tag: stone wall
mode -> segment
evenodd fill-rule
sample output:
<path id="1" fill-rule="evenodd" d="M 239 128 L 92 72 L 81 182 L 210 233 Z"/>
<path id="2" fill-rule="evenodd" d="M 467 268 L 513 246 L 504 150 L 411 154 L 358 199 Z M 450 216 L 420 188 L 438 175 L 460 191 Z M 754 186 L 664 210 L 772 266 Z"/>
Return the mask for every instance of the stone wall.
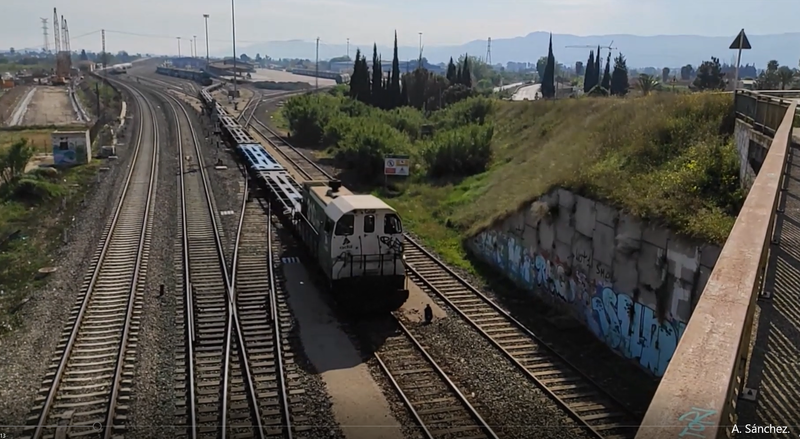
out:
<path id="1" fill-rule="evenodd" d="M 765 158 L 772 141 L 769 137 L 752 130 L 752 126 L 744 122 L 737 118 L 735 123 L 734 134 L 734 139 L 739 156 L 740 162 L 740 180 L 744 188 L 749 189 L 753 182 Z"/>
<path id="2" fill-rule="evenodd" d="M 597 337 L 622 356 L 629 358 L 656 376 L 663 375 L 719 254 L 719 247 L 689 242 L 661 228 L 649 226 L 609 206 L 574 194 L 564 189 L 556 189 L 497 226 L 483 232 L 469 240 L 468 245 L 475 254 L 504 273 L 518 285 L 539 297 L 558 306 L 588 327 Z"/>

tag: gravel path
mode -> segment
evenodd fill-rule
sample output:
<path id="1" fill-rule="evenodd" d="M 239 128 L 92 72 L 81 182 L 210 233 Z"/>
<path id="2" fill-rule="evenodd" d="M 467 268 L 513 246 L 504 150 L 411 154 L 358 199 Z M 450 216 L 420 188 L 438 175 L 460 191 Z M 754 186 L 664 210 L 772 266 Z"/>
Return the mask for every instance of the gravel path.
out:
<path id="1" fill-rule="evenodd" d="M 172 336 L 175 332 L 176 307 L 175 303 L 176 277 L 180 275 L 173 269 L 175 238 L 178 234 L 177 215 L 177 153 L 175 147 L 175 126 L 170 114 L 164 111 L 164 102 L 155 101 L 160 108 L 155 109 L 159 124 L 160 144 L 157 189 L 153 215 L 154 224 L 150 246 L 150 258 L 147 277 L 147 288 L 144 299 L 138 345 L 138 360 L 136 364 L 134 383 L 134 394 L 131 400 L 129 418 L 132 422 L 125 437 L 146 439 L 157 437 L 172 437 L 175 433 L 174 429 L 166 427 L 174 423 L 173 413 L 174 409 L 173 390 L 174 352 Z M 163 297 L 159 297 L 159 284 L 165 284 L 165 293 Z"/>
<path id="2" fill-rule="evenodd" d="M 82 205 L 78 208 L 73 225 L 68 232 L 69 241 L 54 252 L 52 265 L 59 268 L 44 286 L 31 293 L 30 300 L 20 311 L 26 325 L 0 340 L 0 347 L 4 353 L 4 361 L 0 362 L 0 425 L 23 425 L 40 388 L 63 329 L 80 290 L 92 256 L 97 248 L 101 234 L 109 219 L 120 194 L 124 177 L 129 165 L 131 147 L 123 146 L 118 149 L 118 160 L 107 160 L 104 165 L 111 169 L 99 174 L 99 181 L 90 188 Z M 132 129 L 138 122 L 126 124 L 126 140 L 136 135 Z"/>

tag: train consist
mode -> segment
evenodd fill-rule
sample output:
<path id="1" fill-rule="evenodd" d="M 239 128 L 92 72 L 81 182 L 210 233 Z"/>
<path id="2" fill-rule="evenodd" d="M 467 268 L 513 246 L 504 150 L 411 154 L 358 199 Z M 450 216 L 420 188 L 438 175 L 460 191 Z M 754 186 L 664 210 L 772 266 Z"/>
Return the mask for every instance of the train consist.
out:
<path id="1" fill-rule="evenodd" d="M 209 86 L 213 83 L 211 77 L 207 72 L 199 70 L 179 69 L 179 68 L 164 66 L 158 66 L 156 69 L 156 73 L 160 74 L 194 81 L 204 86 Z"/>
<path id="2" fill-rule="evenodd" d="M 322 78 L 331 79 L 335 80 L 337 84 L 346 84 L 350 82 L 350 75 L 346 73 L 342 73 L 329 71 L 320 71 L 318 72 L 314 69 L 303 69 L 296 68 L 292 69 L 288 69 L 289 72 L 295 74 L 299 75 L 317 77 Z"/>
<path id="3" fill-rule="evenodd" d="M 378 198 L 371 195 L 353 195 L 337 181 L 307 181 L 299 184 L 281 164 L 232 117 L 211 95 L 221 84 L 201 89 L 200 96 L 206 111 L 219 126 L 220 136 L 227 146 L 237 151 L 250 177 L 268 196 L 275 212 L 302 242 L 322 272 L 337 300 L 348 311 L 357 316 L 381 314 L 398 309 L 408 298 L 402 221 L 396 211 Z"/>

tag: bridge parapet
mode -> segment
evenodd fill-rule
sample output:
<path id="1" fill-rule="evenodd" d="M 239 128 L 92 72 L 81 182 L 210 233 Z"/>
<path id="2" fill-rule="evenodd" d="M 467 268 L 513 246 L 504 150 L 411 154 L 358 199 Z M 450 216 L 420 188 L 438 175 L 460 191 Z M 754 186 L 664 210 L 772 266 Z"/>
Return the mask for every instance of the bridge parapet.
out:
<path id="1" fill-rule="evenodd" d="M 797 104 L 788 94 L 782 97 L 756 92 L 738 90 L 734 95 L 736 116 L 773 139 L 769 150 L 693 313 L 662 379 L 635 439 L 670 439 L 678 437 L 717 438 L 731 437 L 731 428 L 736 420 L 736 405 L 743 388 L 745 367 L 750 343 L 756 302 L 762 286 L 780 193 L 787 170 L 787 156 Z"/>

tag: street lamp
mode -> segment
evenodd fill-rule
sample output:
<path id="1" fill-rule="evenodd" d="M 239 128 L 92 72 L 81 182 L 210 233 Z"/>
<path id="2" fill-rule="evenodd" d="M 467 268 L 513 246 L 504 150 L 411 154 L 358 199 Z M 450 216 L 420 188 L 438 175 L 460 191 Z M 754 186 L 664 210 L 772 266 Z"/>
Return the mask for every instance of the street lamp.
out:
<path id="1" fill-rule="evenodd" d="M 195 34 L 193 37 L 193 57 L 197 58 L 197 50 L 196 41 L 197 37 Z"/>
<path id="2" fill-rule="evenodd" d="M 237 75 L 236 66 L 236 57 L 235 34 L 235 10 L 234 1 L 236 0 L 231 0 L 232 22 L 232 36 L 233 44 L 232 42 L 233 50 L 233 78 L 234 90 L 233 94 L 235 100 L 238 96 L 237 91 L 237 82 L 236 73 Z"/>
<path id="3" fill-rule="evenodd" d="M 315 90 L 318 91 L 319 68 L 319 42 L 320 38 L 318 36 L 316 39 L 316 54 L 315 75 Z"/>
<path id="4" fill-rule="evenodd" d="M 209 53 L 208 26 L 208 22 L 209 14 L 203 14 L 203 15 L 205 22 L 205 28 L 206 50 L 206 70 L 208 70 L 209 66 Z"/>
<path id="5" fill-rule="evenodd" d="M 176 37 L 176 38 L 178 41 L 178 58 L 182 57 L 181 56 L 181 37 Z"/>

